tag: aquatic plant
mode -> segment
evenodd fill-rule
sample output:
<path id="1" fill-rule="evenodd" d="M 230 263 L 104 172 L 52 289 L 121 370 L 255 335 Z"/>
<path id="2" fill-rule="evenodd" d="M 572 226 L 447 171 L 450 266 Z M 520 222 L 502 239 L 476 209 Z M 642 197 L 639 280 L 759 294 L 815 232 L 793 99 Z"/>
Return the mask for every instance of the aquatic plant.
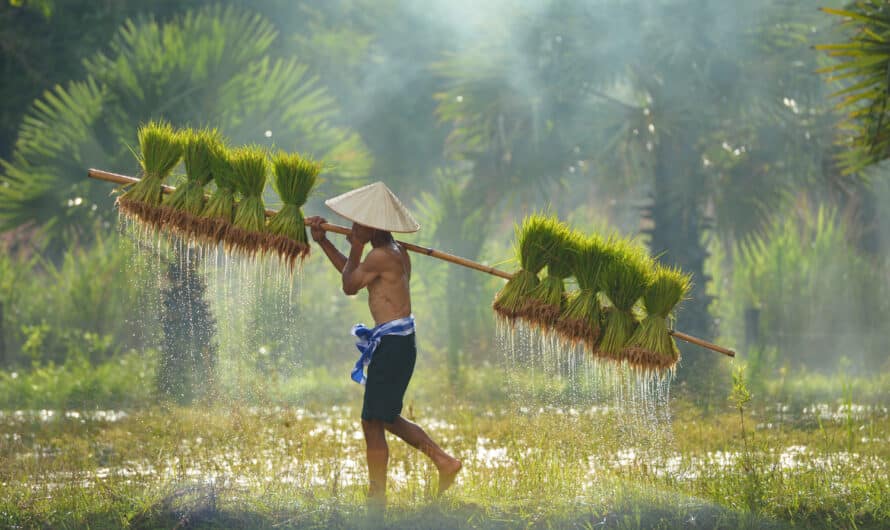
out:
<path id="1" fill-rule="evenodd" d="M 572 266 L 579 251 L 579 234 L 570 230 L 568 226 L 554 217 L 550 217 L 539 237 L 537 244 L 546 263 L 547 275 L 529 293 L 521 311 L 521 316 L 529 323 L 545 331 L 552 329 L 559 319 L 566 301 L 565 279 L 572 275 Z"/>
<path id="2" fill-rule="evenodd" d="M 629 340 L 625 349 L 627 361 L 636 366 L 646 368 L 670 368 L 679 361 L 680 354 L 674 339 L 668 332 L 667 320 L 671 313 L 690 291 L 692 284 L 691 277 L 677 268 L 658 265 L 655 270 L 652 282 L 641 299 L 647 314 Z"/>
<path id="3" fill-rule="evenodd" d="M 265 149 L 259 146 L 245 146 L 234 149 L 231 156 L 235 187 L 241 195 L 241 199 L 236 206 L 233 224 L 225 234 L 226 245 L 230 250 L 247 255 L 253 255 L 264 246 L 266 226 L 265 221 L 265 208 L 262 195 L 265 187 L 268 169 L 268 161 Z"/>
<path id="4" fill-rule="evenodd" d="M 546 234 L 553 219 L 541 213 L 533 213 L 525 218 L 521 225 L 515 226 L 517 258 L 521 267 L 496 295 L 493 304 L 493 308 L 500 317 L 512 323 L 519 315 L 531 291 L 540 283 L 538 275 L 547 264 L 546 257 L 549 250 L 546 246 Z"/>
<path id="5" fill-rule="evenodd" d="M 231 152 L 224 146 L 219 151 L 211 152 L 210 167 L 215 187 L 199 216 L 195 226 L 196 237 L 208 243 L 217 244 L 225 240 L 226 233 L 232 225 L 234 218 L 236 187 L 236 177 L 231 158 Z"/>
<path id="6" fill-rule="evenodd" d="M 118 209 L 125 215 L 133 218 L 153 228 L 161 228 L 161 216 L 162 188 L 165 180 L 181 160 L 183 151 L 181 137 L 167 121 L 151 121 L 139 128 L 137 135 L 139 147 L 137 157 L 142 173 L 140 180 L 128 188 L 117 200 Z"/>
<path id="7" fill-rule="evenodd" d="M 161 210 L 161 221 L 164 226 L 169 226 L 180 235 L 189 239 L 195 236 L 206 200 L 204 187 L 213 179 L 214 158 L 220 156 L 220 152 L 225 149 L 221 134 L 215 129 L 189 130 L 180 131 L 183 148 L 183 159 L 186 170 L 186 178 L 163 202 Z"/>
<path id="8" fill-rule="evenodd" d="M 270 220 L 268 226 L 268 250 L 276 253 L 292 266 L 298 259 L 302 260 L 310 251 L 304 218 L 301 208 L 306 202 L 310 193 L 317 183 L 322 167 L 321 163 L 295 153 L 290 154 L 280 150 L 272 160 L 273 186 L 282 201 L 283 206 Z"/>
<path id="9" fill-rule="evenodd" d="M 645 249 L 627 239 L 613 235 L 607 240 L 606 249 L 609 256 L 608 264 L 602 271 L 603 289 L 611 304 L 605 311 L 603 336 L 596 353 L 610 359 L 620 360 L 621 353 L 636 329 L 637 321 L 633 311 L 634 305 L 647 290 L 651 282 L 653 264 Z"/>
<path id="10" fill-rule="evenodd" d="M 608 262 L 609 255 L 606 251 L 604 240 L 596 234 L 588 236 L 577 236 L 577 250 L 572 255 L 571 265 L 572 273 L 578 284 L 578 289 L 569 294 L 565 307 L 556 324 L 556 328 L 564 341 L 571 344 L 582 343 L 592 351 L 600 337 L 602 322 L 602 310 L 597 293 L 602 289 L 602 273 Z"/>

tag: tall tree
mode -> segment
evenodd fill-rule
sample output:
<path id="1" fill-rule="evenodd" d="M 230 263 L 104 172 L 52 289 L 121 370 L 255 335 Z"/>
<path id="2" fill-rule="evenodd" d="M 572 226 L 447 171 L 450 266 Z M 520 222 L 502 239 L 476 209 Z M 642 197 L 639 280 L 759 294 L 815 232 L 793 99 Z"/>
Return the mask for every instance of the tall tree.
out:
<path id="1" fill-rule="evenodd" d="M 218 348 L 215 342 L 216 323 L 205 297 L 206 285 L 196 266 L 198 261 L 195 254 L 184 253 L 178 248 L 167 269 L 166 283 L 162 291 L 162 318 L 163 336 L 160 360 L 157 373 L 157 387 L 160 393 L 181 403 L 190 403 L 196 398 L 206 395 L 213 387 Z"/>
<path id="2" fill-rule="evenodd" d="M 138 0 L 123 0 L 112 2 L 97 2 L 90 0 L 7 0 L 0 3 L 0 68 L 4 81 L 0 86 L 0 158 L 8 157 L 12 151 L 20 122 L 30 103 L 45 90 L 59 83 L 83 77 L 84 69 L 81 58 L 91 55 L 107 44 L 107 36 L 114 33 L 126 19 L 149 11 L 160 20 L 165 20 L 174 14 L 196 6 L 199 2 L 182 3 L 176 0 L 158 0 L 148 3 Z"/>
<path id="3" fill-rule="evenodd" d="M 469 162 L 493 201 L 506 195 L 528 199 L 554 192 L 554 183 L 581 179 L 642 184 L 652 199 L 643 223 L 653 254 L 694 274 L 695 287 L 677 325 L 684 330 L 709 339 L 714 333 L 704 270 L 707 234 L 718 233 L 735 242 L 767 227 L 767 221 L 788 204 L 794 190 L 820 176 L 823 146 L 817 142 L 822 109 L 816 102 L 822 89 L 814 78 L 815 58 L 805 34 L 810 30 L 799 6 L 783 3 L 757 2 L 727 6 L 714 0 L 663 0 L 655 3 L 606 1 L 594 3 L 558 0 L 508 21 L 509 30 L 493 30 L 485 42 L 449 57 L 437 67 L 448 87 L 438 95 L 440 117 L 454 124 L 449 146 L 460 158 Z M 713 354 L 685 347 L 686 359 L 680 375 L 698 380 L 717 361 Z"/>
<path id="4" fill-rule="evenodd" d="M 166 24 L 148 17 L 128 21 L 111 41 L 108 50 L 85 60 L 87 79 L 55 88 L 34 103 L 21 128 L 11 160 L 2 162 L 2 185 L 0 189 L 0 230 L 29 224 L 41 233 L 51 255 L 59 256 L 72 243 L 89 241 L 97 230 L 108 229 L 115 219 L 107 185 L 88 181 L 85 174 L 88 167 L 100 167 L 132 174 L 137 168 L 131 152 L 138 124 L 153 118 L 165 118 L 178 125 L 211 125 L 219 128 L 236 143 L 255 142 L 313 154 L 332 165 L 327 187 L 338 190 L 351 185 L 364 175 L 370 166 L 369 154 L 357 134 L 334 124 L 339 108 L 303 64 L 293 59 L 273 59 L 268 53 L 278 34 L 270 23 L 258 15 L 233 8 L 211 7 L 190 11 Z M 174 260 L 167 269 L 170 285 L 189 285 L 187 300 L 168 295 L 166 309 L 169 323 L 185 314 L 194 324 L 196 317 L 204 328 L 212 325 L 212 317 L 195 309 L 203 307 L 202 290 L 186 272 L 195 265 L 181 266 Z M 164 369 L 176 373 L 188 359 L 196 360 L 195 344 L 208 344 L 200 330 L 169 325 L 161 368 L 160 389 L 164 392 L 179 387 L 167 385 Z"/>
<path id="5" fill-rule="evenodd" d="M 346 188 L 367 172 L 370 165 L 368 153 L 357 133 L 332 125 L 338 113 L 337 105 L 315 78 L 309 75 L 305 66 L 293 59 L 272 59 L 267 53 L 278 35 L 270 23 L 256 14 L 231 8 L 211 7 L 189 12 L 166 25 L 148 17 L 128 21 L 110 43 L 110 51 L 86 59 L 87 79 L 56 87 L 34 103 L 21 127 L 11 159 L 2 163 L 0 194 L 0 231 L 30 224 L 42 232 L 51 251 L 58 253 L 70 242 L 89 239 L 97 225 L 109 226 L 114 216 L 107 185 L 88 181 L 84 176 L 87 167 L 101 167 L 133 173 L 137 167 L 130 151 L 138 124 L 152 118 L 165 118 L 176 124 L 209 125 L 218 127 L 236 143 L 255 142 L 314 154 L 334 165 L 327 183 L 330 188 Z"/>

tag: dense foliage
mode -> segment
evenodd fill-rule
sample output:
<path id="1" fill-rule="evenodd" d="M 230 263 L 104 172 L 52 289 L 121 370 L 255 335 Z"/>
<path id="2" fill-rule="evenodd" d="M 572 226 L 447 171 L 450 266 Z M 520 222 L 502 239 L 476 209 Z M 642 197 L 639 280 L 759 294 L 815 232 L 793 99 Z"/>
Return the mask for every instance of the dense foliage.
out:
<path id="1" fill-rule="evenodd" d="M 880 62 L 849 66 L 852 76 L 830 84 L 814 70 L 833 64 L 829 55 L 812 47 L 853 35 L 850 49 L 880 53 L 871 39 L 883 29 L 876 2 L 855 2 L 844 24 L 804 2 L 749 2 L 730 13 L 719 0 L 666 0 L 662 2 L 551 0 L 525 4 L 432 2 L 426 7 L 368 0 L 187 3 L 127 1 L 104 5 L 45 0 L 3 3 L 0 9 L 0 33 L 10 45 L 0 51 L 6 81 L 2 89 L 0 219 L 7 253 L 4 271 L 34 268 L 45 282 L 77 255 L 91 255 L 98 241 L 109 241 L 115 219 L 108 185 L 83 178 L 87 166 L 137 174 L 130 150 L 137 145 L 136 126 L 157 118 L 182 126 L 216 128 L 236 145 L 250 143 L 307 154 L 328 163 L 317 195 L 308 199 L 307 214 L 322 212 L 318 199 L 367 179 L 384 179 L 418 211 L 425 227 L 417 241 L 501 265 L 509 255 L 509 227 L 526 212 L 551 208 L 583 224 L 603 219 L 624 235 L 641 234 L 653 256 L 694 274 L 691 299 L 677 316 L 677 328 L 711 339 L 717 333 L 740 345 L 745 310 L 760 309 L 762 348 L 778 348 L 775 364 L 796 357 L 788 345 L 806 343 L 804 324 L 788 330 L 782 344 L 762 337 L 773 323 L 767 315 L 789 304 L 765 293 L 747 298 L 737 295 L 758 262 L 757 279 L 777 274 L 770 256 L 778 222 L 806 223 L 823 204 L 836 210 L 826 226 L 844 226 L 851 263 L 847 278 L 883 279 L 882 210 L 876 191 L 886 179 L 880 167 L 867 175 L 836 163 L 846 147 L 836 139 L 842 117 L 828 95 L 858 80 L 873 81 Z M 447 362 L 455 382 L 470 365 L 497 359 L 487 305 L 502 284 L 485 276 L 416 259 L 415 302 L 428 319 L 445 319 L 448 325 L 427 327 L 430 351 Z M 8 290 L 2 302 L 3 344 L 7 362 L 62 360 L 69 357 L 65 326 L 13 308 L 42 302 Z M 296 313 L 282 310 L 270 323 L 259 316 L 267 294 L 252 296 L 238 317 L 258 324 L 216 330 L 224 358 L 228 341 L 251 343 L 289 359 L 324 358 L 322 346 L 307 351 L 273 335 Z M 323 331 L 343 327 L 343 313 L 361 315 L 360 304 L 336 298 L 311 308 L 321 325 L 298 332 L 325 347 L 339 343 Z M 844 350 L 858 349 L 871 366 L 883 362 L 868 334 L 849 332 L 863 342 L 821 342 L 820 366 L 830 367 Z M 843 322 L 880 322 L 890 310 L 870 297 L 848 296 Z M 306 265 L 318 274 L 303 276 L 303 290 L 327 301 L 335 278 L 322 266 Z M 719 358 L 685 346 L 680 375 L 701 367 L 708 373 Z M 211 217 L 230 215 L 235 192 L 225 187 L 213 189 Z M 157 331 L 114 343 L 114 351 L 158 346 Z M 809 281 L 844 285 L 830 268 L 796 268 Z M 129 289 L 109 287 L 107 307 L 133 304 Z M 880 87 L 862 85 L 864 93 L 878 99 L 859 110 L 880 108 Z M 267 359 L 257 363 L 265 367 L 290 365 Z M 4 272 L 4 286 L 22 278 Z M 877 117 L 862 132 L 884 125 Z M 225 302 L 212 306 L 225 318 Z M 255 338 L 235 338 L 235 328 Z"/>

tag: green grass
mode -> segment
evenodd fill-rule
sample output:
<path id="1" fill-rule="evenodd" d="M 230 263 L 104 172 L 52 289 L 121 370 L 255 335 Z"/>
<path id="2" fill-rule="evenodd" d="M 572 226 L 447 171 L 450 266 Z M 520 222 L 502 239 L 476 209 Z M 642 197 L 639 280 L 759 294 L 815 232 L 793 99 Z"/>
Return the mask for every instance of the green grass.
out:
<path id="1" fill-rule="evenodd" d="M 564 407 L 540 401 L 520 373 L 509 391 L 523 398 L 515 403 L 492 388 L 504 375 L 500 368 L 480 368 L 461 391 L 450 390 L 423 369 L 408 394 L 404 413 L 465 462 L 460 483 L 441 500 L 431 499 L 435 472 L 423 455 L 391 437 L 388 526 L 402 528 L 624 527 L 701 527 L 885 527 L 890 521 L 890 493 L 887 479 L 890 450 L 890 420 L 884 404 L 851 417 L 825 418 L 800 410 L 780 412 L 767 397 L 744 410 L 745 445 L 738 411 L 729 402 L 709 416 L 683 398 L 672 402 L 673 429 L 663 420 L 652 430 L 643 416 L 628 415 L 628 409 L 591 409 L 592 401 L 577 397 Z M 353 528 L 364 523 L 363 492 L 366 484 L 363 446 L 358 418 L 361 389 L 339 377 L 317 372 L 301 375 L 301 382 L 321 381 L 296 401 L 280 401 L 288 392 L 266 394 L 257 405 L 227 400 L 186 408 L 156 404 L 130 410 L 129 415 L 117 421 L 81 415 L 3 414 L 0 423 L 0 526 L 71 528 L 90 527 L 170 528 L 179 525 L 202 528 Z M 842 411 L 844 396 L 827 406 Z M 340 384 L 336 396 L 322 389 Z M 296 388 L 282 381 L 281 389 Z"/>
<path id="2" fill-rule="evenodd" d="M 116 203 L 121 213 L 128 218 L 134 219 L 151 230 L 160 229 L 165 223 L 165 214 L 161 207 L 164 181 L 179 163 L 182 157 L 183 142 L 182 137 L 169 123 L 152 121 L 140 127 L 138 131 L 139 151 L 134 151 L 141 168 L 140 180 L 126 187 Z"/>
<path id="3" fill-rule="evenodd" d="M 235 209 L 234 226 L 250 232 L 259 232 L 265 230 L 265 211 L 262 194 L 265 187 L 268 169 L 268 162 L 265 151 L 261 146 L 247 146 L 237 148 L 233 151 L 231 161 L 236 178 L 236 187 L 243 197 Z"/>
<path id="4" fill-rule="evenodd" d="M 606 245 L 607 263 L 602 273 L 603 290 L 613 306 L 606 311 L 604 333 L 599 350 L 608 357 L 621 358 L 622 351 L 635 331 L 637 323 L 633 308 L 637 301 L 643 296 L 651 282 L 652 276 L 653 264 L 645 249 L 632 241 L 613 234 L 608 240 Z"/>
<path id="5" fill-rule="evenodd" d="M 573 231 L 565 224 L 554 218 L 548 228 L 540 242 L 541 247 L 546 249 L 547 275 L 529 293 L 522 313 L 526 321 L 545 330 L 549 330 L 555 327 L 564 308 L 566 303 L 565 279 L 573 274 L 573 265 L 580 251 L 581 235 Z"/>
<path id="6" fill-rule="evenodd" d="M 220 151 L 213 154 L 210 164 L 214 182 L 216 186 L 204 208 L 201 215 L 208 218 L 218 218 L 230 222 L 234 219 L 234 212 L 236 185 L 236 178 L 229 151 L 224 146 Z"/>
<path id="7" fill-rule="evenodd" d="M 322 169 L 321 163 L 295 153 L 280 151 L 272 158 L 273 186 L 282 201 L 283 205 L 275 215 L 271 217 L 267 228 L 270 234 L 269 245 L 281 257 L 293 263 L 298 259 L 302 259 L 309 253 L 309 242 L 302 208 L 318 181 L 318 176 Z"/>
<path id="8" fill-rule="evenodd" d="M 668 333 L 667 320 L 678 304 L 686 297 L 692 286 L 691 276 L 682 272 L 679 268 L 657 265 L 653 274 L 651 283 L 644 294 L 642 300 L 646 315 L 629 340 L 626 352 L 631 356 L 636 356 L 633 360 L 638 366 L 668 368 L 673 367 L 679 358 L 680 353 L 675 341 Z"/>
<path id="9" fill-rule="evenodd" d="M 204 187 L 213 179 L 213 168 L 214 158 L 219 156 L 224 148 L 223 140 L 219 132 L 215 129 L 194 130 L 188 129 L 179 133 L 183 147 L 183 159 L 186 170 L 186 177 L 166 199 L 163 204 L 174 210 L 180 210 L 194 216 L 199 215 L 204 208 L 205 202 L 205 196 Z"/>

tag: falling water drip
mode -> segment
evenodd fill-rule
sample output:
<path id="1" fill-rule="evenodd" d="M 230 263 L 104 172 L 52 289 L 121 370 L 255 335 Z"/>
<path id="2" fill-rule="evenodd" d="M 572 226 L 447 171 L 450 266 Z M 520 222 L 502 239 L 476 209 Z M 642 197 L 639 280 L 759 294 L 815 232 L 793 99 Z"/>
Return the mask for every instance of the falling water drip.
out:
<path id="1" fill-rule="evenodd" d="M 513 402 L 525 404 L 533 403 L 537 395 L 543 396 L 544 402 L 539 402 L 538 407 L 545 405 L 568 404 L 577 409 L 590 405 L 614 411 L 616 426 L 623 439 L 639 441 L 640 450 L 661 448 L 671 438 L 670 387 L 674 372 L 661 372 L 641 370 L 626 363 L 618 363 L 595 358 L 582 346 L 566 344 L 550 333 L 543 333 L 522 323 L 513 327 L 503 323 L 497 323 L 497 344 L 504 354 L 509 387 L 515 394 Z"/>

